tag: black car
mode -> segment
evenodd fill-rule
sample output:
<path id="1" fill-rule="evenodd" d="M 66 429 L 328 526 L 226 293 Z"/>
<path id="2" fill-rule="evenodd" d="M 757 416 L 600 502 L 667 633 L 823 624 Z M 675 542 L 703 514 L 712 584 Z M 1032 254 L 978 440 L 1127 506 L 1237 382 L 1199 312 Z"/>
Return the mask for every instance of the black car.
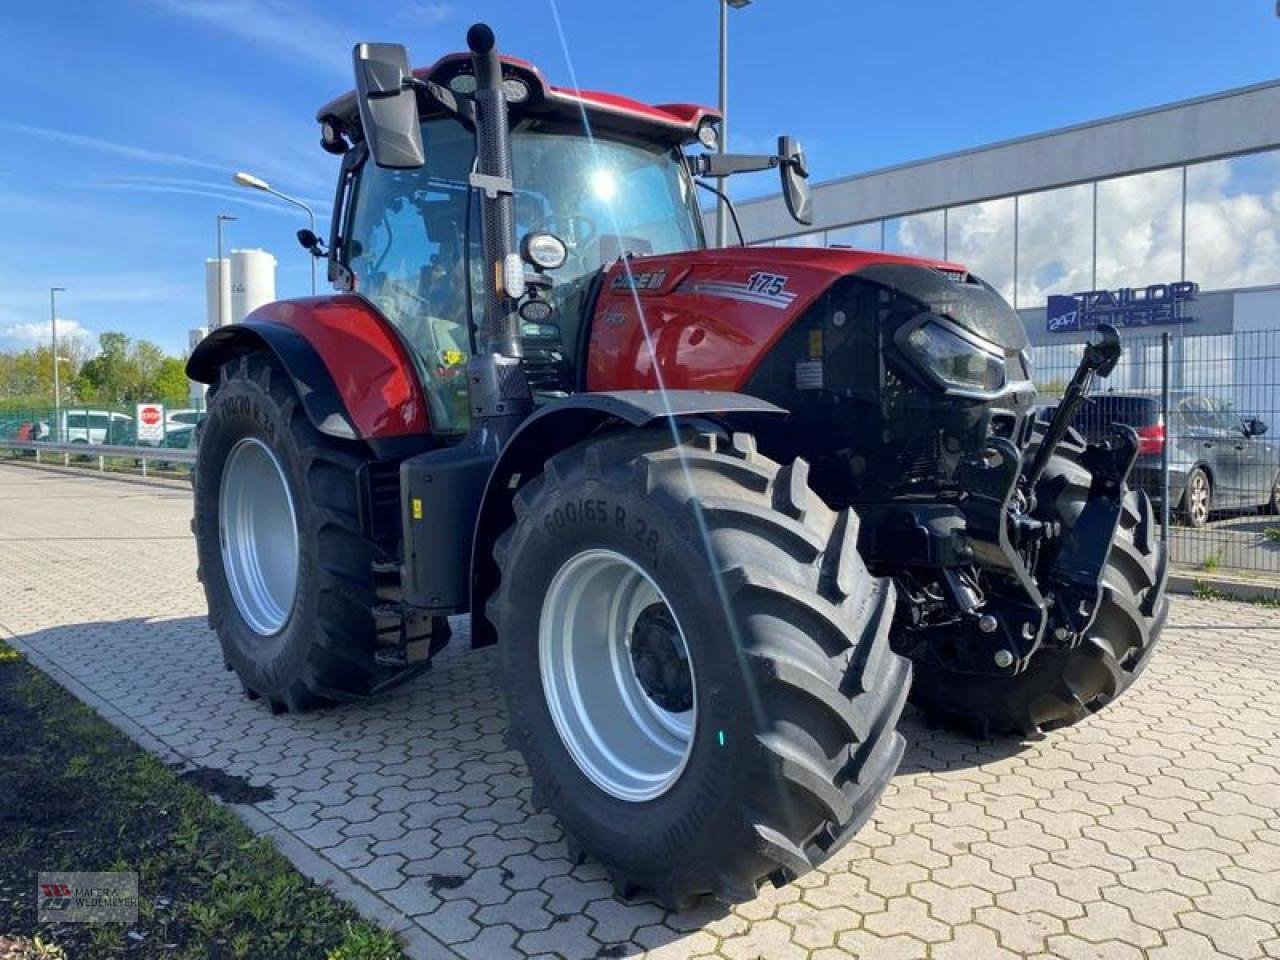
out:
<path id="1" fill-rule="evenodd" d="M 1163 423 L 1159 393 L 1128 391 L 1098 394 L 1085 401 L 1073 424 L 1089 439 L 1099 439 L 1113 422 L 1129 425 L 1138 432 L 1140 447 L 1130 483 L 1144 488 L 1158 504 L 1161 490 L 1161 454 L 1168 445 L 1171 501 L 1185 522 L 1195 527 L 1203 527 L 1215 511 L 1261 508 L 1270 513 L 1280 512 L 1280 446 L 1262 439 L 1268 425 L 1256 417 L 1243 417 L 1218 399 L 1189 391 L 1171 391 L 1169 423 Z"/>

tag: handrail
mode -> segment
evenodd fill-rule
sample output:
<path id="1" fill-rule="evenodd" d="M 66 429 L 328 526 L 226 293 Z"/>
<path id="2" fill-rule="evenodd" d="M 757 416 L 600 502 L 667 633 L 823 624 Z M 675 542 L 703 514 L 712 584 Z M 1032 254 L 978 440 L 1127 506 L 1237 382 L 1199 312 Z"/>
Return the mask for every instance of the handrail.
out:
<path id="1" fill-rule="evenodd" d="M 62 454 L 64 459 L 64 465 L 68 465 L 71 456 L 98 457 L 100 470 L 105 469 L 104 460 L 108 458 L 136 459 L 142 462 L 143 475 L 146 476 L 146 465 L 148 461 L 154 462 L 196 464 L 197 450 L 151 446 L 131 446 L 85 443 L 64 443 L 0 440 L 0 449 L 5 449 L 34 452 L 39 463 L 41 454 Z"/>

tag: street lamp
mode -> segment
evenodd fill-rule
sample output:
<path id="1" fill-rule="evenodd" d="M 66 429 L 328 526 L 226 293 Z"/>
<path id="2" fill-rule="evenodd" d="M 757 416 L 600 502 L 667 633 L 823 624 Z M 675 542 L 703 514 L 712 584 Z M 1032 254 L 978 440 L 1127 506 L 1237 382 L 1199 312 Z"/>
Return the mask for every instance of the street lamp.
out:
<path id="1" fill-rule="evenodd" d="M 303 209 L 308 214 L 310 231 L 315 235 L 315 217 L 314 212 L 308 204 L 294 197 L 285 194 L 273 188 L 265 181 L 260 178 L 245 172 L 237 172 L 233 178 L 235 183 L 241 186 L 262 191 Z M 307 252 L 311 263 L 311 295 L 316 295 L 316 258 L 309 248 Z"/>
<path id="2" fill-rule="evenodd" d="M 54 420 L 52 431 L 55 443 L 59 440 L 59 436 L 61 432 L 60 405 L 60 380 L 58 358 L 58 348 L 56 318 L 56 293 L 65 292 L 66 288 L 58 287 L 50 287 L 50 313 L 52 344 L 51 352 L 53 372 L 54 410 Z"/>
<path id="3" fill-rule="evenodd" d="M 719 110 L 722 118 L 720 127 L 719 152 L 728 152 L 727 96 L 728 90 L 728 8 L 740 9 L 749 5 L 753 0 L 719 0 Z M 720 177 L 717 186 L 722 195 L 717 200 L 716 236 L 717 246 L 722 248 L 727 246 L 728 234 L 727 179 Z"/>
<path id="4" fill-rule="evenodd" d="M 217 216 L 217 307 L 216 326 L 221 326 L 223 322 L 223 257 L 222 252 L 223 226 L 224 222 L 237 221 L 239 217 L 220 213 Z"/>

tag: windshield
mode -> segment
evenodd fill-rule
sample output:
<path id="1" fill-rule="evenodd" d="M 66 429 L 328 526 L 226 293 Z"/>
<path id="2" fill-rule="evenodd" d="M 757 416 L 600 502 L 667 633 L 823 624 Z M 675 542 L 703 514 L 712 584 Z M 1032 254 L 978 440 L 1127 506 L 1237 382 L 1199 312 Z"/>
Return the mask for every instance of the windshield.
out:
<path id="1" fill-rule="evenodd" d="M 426 164 L 417 170 L 385 170 L 367 161 L 359 172 L 344 250 L 359 292 L 368 298 L 400 329 L 414 348 L 430 401 L 433 430 L 462 431 L 469 425 L 465 370 L 470 344 L 464 242 L 467 231 L 466 179 L 474 158 L 473 136 L 452 119 L 428 119 L 422 126 Z M 517 241 L 530 231 L 551 232 L 565 241 L 569 256 L 564 266 L 552 273 L 562 343 L 570 364 L 588 284 L 595 273 L 625 252 L 646 255 L 700 248 L 704 243 L 691 185 L 679 150 L 634 141 L 592 140 L 570 125 L 527 120 L 514 128 L 512 142 Z M 470 221 L 470 290 L 477 322 L 484 303 L 479 197 L 473 194 Z"/>

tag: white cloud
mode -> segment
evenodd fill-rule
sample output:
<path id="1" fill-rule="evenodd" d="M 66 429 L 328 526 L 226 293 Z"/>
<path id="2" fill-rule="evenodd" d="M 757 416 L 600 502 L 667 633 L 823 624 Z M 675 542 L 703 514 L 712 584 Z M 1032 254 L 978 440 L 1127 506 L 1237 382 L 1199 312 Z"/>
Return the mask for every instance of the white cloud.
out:
<path id="1" fill-rule="evenodd" d="M 79 149 L 87 149 L 131 160 L 156 164 L 186 166 L 223 172 L 229 169 L 222 165 L 176 153 L 155 150 L 70 131 L 59 130 L 4 121 L 0 121 L 0 128 L 23 135 L 48 140 Z"/>
<path id="2" fill-rule="evenodd" d="M 450 19 L 454 14 L 454 9 L 450 4 L 442 2 L 418 2 L 411 4 L 404 8 L 404 19 L 434 25 Z"/>
<path id="3" fill-rule="evenodd" d="M 49 344 L 52 332 L 50 322 L 37 322 L 15 323 L 0 327 L 0 348 L 15 349 L 21 350 Z M 91 342 L 96 341 L 96 334 L 84 327 L 79 321 L 59 317 L 57 324 L 60 344 L 64 339 L 81 339 Z"/>
<path id="4" fill-rule="evenodd" d="M 317 14 L 309 4 L 287 2 L 283 0 L 155 0 L 155 5 L 167 13 L 209 25 L 299 64 L 320 68 L 349 78 L 351 74 L 350 50 L 356 41 L 352 29 Z"/>

